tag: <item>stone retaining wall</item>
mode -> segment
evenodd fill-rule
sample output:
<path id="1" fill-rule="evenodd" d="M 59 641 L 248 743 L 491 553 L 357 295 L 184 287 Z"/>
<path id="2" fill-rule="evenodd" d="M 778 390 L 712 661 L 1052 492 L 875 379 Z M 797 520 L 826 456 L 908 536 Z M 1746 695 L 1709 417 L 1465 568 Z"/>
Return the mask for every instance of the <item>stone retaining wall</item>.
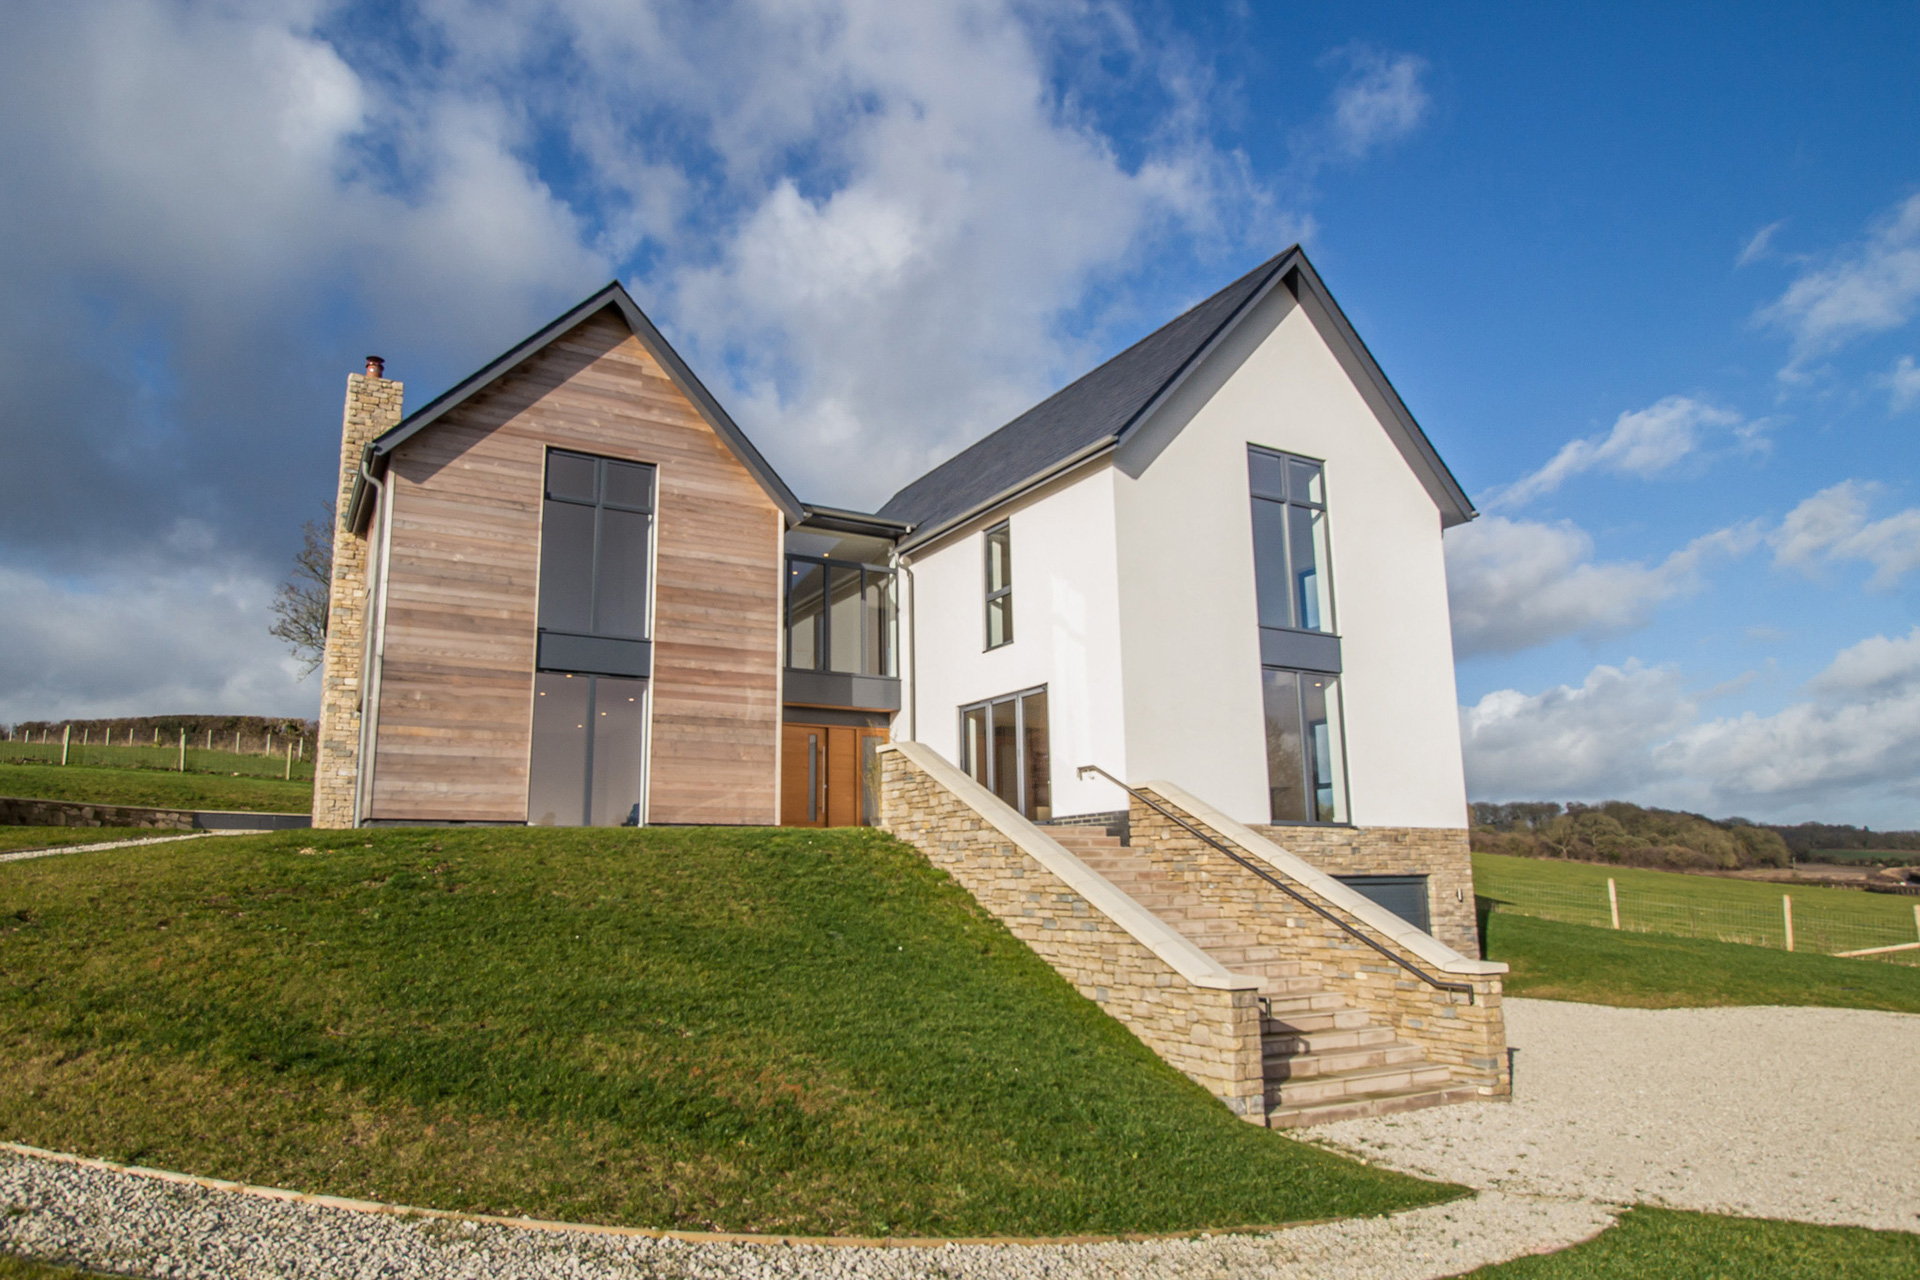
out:
<path id="1" fill-rule="evenodd" d="M 968 804 L 896 749 L 881 752 L 881 827 L 918 850 L 962 885 L 990 912 L 1086 996 L 1126 1026 L 1153 1051 L 1249 1120 L 1265 1120 L 1260 1014 L 1255 989 L 1221 990 L 1198 987 L 1018 846 Z"/>
<path id="2" fill-rule="evenodd" d="M 24 798 L 0 797 L 0 825 L 87 827 L 120 827 L 168 830 L 193 830 L 195 825 L 193 812 L 187 811 Z"/>
<path id="3" fill-rule="evenodd" d="M 1429 878 L 1430 933 L 1438 939 L 1469 958 L 1480 958 L 1468 833 L 1465 829 L 1367 827 L 1357 828 L 1266 825 L 1251 828 L 1323 872 L 1336 876 L 1389 875 L 1423 875 Z"/>
<path id="4" fill-rule="evenodd" d="M 1206 905 L 1239 922 L 1264 945 L 1279 948 L 1286 959 L 1300 961 L 1302 975 L 1319 977 L 1325 985 L 1394 1027 L 1401 1040 L 1418 1045 L 1433 1062 L 1447 1064 L 1462 1082 L 1475 1084 L 1485 1096 L 1510 1094 L 1500 977 L 1436 973 L 1432 965 L 1381 936 L 1375 940 L 1444 981 L 1470 983 L 1474 997 L 1435 989 L 1291 899 L 1137 799 L 1130 814 L 1133 847 L 1142 853 L 1151 849 L 1156 867 L 1201 896 Z M 1164 797 L 1155 798 L 1227 847 L 1239 849 L 1233 841 Z M 1305 883 L 1294 887 L 1364 933 L 1374 936 L 1365 924 L 1319 896 Z M 1283 846 L 1312 863 L 1312 859 L 1291 846 Z M 1252 861 L 1261 862 L 1257 855 L 1240 851 Z"/>

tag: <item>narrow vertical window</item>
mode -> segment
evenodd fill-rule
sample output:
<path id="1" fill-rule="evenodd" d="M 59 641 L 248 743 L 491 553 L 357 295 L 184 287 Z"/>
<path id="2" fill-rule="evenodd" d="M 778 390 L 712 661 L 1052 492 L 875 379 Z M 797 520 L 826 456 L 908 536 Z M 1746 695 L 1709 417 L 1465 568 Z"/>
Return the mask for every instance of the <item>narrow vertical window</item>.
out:
<path id="1" fill-rule="evenodd" d="M 985 531 L 986 628 L 987 648 L 991 649 L 1009 643 L 1014 639 L 1010 555 L 1010 527 L 1005 521 Z"/>
<path id="2" fill-rule="evenodd" d="M 1249 463 L 1258 618 L 1262 627 L 1329 633 L 1335 631 L 1323 473 L 1319 463 L 1250 446 Z"/>
<path id="3" fill-rule="evenodd" d="M 638 825 L 644 769 L 653 503 L 655 467 L 550 449 L 543 496 L 537 610 L 539 639 L 529 762 L 528 822 L 538 825 Z"/>

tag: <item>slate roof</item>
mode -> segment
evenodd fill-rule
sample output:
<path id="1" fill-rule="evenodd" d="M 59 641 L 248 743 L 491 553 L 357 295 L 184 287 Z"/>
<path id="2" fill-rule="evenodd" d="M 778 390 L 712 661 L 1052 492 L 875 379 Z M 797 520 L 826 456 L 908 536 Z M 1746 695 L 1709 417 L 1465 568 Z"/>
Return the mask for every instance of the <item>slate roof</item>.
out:
<path id="1" fill-rule="evenodd" d="M 1297 245 L 1261 265 L 894 494 L 876 514 L 914 526 L 908 542 L 921 542 L 951 523 L 1117 442 L 1169 392 L 1277 281 L 1290 277 L 1296 293 L 1309 292 L 1332 331 L 1328 339 L 1424 481 L 1450 526 L 1472 518 L 1474 508 L 1329 295 Z"/>

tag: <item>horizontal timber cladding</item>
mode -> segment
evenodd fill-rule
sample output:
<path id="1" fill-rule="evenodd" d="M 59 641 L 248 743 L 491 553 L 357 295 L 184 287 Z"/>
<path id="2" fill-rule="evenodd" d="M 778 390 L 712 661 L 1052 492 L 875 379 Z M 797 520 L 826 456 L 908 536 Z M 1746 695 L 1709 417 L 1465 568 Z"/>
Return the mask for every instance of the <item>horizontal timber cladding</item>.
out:
<path id="1" fill-rule="evenodd" d="M 398 448 L 392 458 L 394 516 L 371 818 L 524 822 L 526 816 L 544 458 L 548 445 L 657 465 L 648 821 L 667 823 L 771 823 L 777 821 L 781 562 L 780 511 L 614 311 L 592 318 Z"/>

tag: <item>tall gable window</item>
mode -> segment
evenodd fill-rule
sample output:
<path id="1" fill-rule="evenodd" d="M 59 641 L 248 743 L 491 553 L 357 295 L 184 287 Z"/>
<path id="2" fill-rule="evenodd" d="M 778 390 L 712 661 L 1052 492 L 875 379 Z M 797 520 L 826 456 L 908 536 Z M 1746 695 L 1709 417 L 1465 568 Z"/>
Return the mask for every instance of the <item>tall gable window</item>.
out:
<path id="1" fill-rule="evenodd" d="M 1327 633 L 1334 632 L 1332 590 L 1327 542 L 1327 518 L 1322 469 L 1318 462 L 1250 446 L 1249 465 L 1252 496 L 1255 560 L 1260 626 Z"/>
<path id="2" fill-rule="evenodd" d="M 986 648 L 991 650 L 1014 640 L 1010 553 L 1010 525 L 1004 521 L 985 532 L 985 572 Z"/>
<path id="3" fill-rule="evenodd" d="M 637 825 L 640 820 L 650 649 L 651 529 L 654 505 L 655 467 L 550 449 L 542 510 L 538 606 L 538 643 L 529 774 L 528 822 L 537 825 Z"/>
<path id="4" fill-rule="evenodd" d="M 1345 823 L 1348 817 L 1340 695 L 1341 645 L 1335 634 L 1323 466 L 1316 461 L 1249 445 L 1252 524 L 1271 820 L 1277 823 Z"/>

